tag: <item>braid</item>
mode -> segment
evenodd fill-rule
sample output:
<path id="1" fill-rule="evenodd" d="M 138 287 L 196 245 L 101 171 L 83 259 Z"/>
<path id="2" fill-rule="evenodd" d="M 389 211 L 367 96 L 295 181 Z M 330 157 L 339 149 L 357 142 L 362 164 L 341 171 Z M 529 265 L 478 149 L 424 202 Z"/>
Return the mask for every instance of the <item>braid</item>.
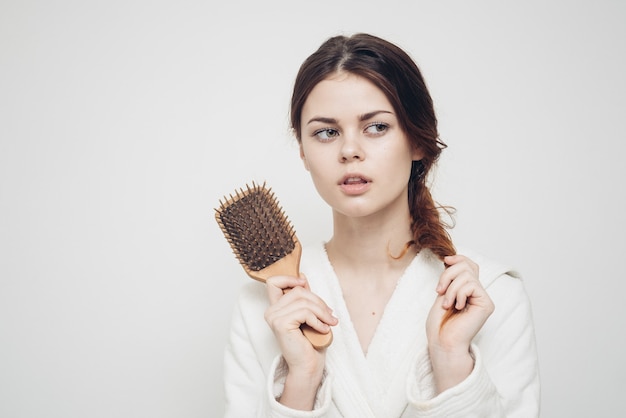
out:
<path id="1" fill-rule="evenodd" d="M 443 261 L 444 256 L 454 255 L 456 251 L 449 234 L 447 230 L 450 226 L 441 220 L 440 210 L 443 210 L 449 214 L 453 213 L 451 208 L 441 207 L 436 205 L 428 188 L 425 183 L 425 175 L 426 171 L 421 161 L 414 161 L 409 182 L 409 205 L 412 218 L 411 227 L 414 239 L 414 243 L 418 251 L 424 248 L 428 248 Z"/>
<path id="2" fill-rule="evenodd" d="M 456 251 L 449 234 L 446 229 L 452 226 L 442 221 L 440 215 L 440 210 L 444 210 L 447 214 L 452 215 L 453 209 L 449 207 L 436 206 L 431 194 L 425 183 L 426 170 L 422 161 L 414 161 L 409 182 L 409 205 L 412 218 L 411 223 L 411 228 L 414 238 L 413 243 L 419 251 L 424 248 L 429 248 L 442 262 L 445 256 L 455 255 Z M 447 310 L 444 315 L 440 324 L 440 330 L 451 319 L 460 312 L 454 306 Z"/>

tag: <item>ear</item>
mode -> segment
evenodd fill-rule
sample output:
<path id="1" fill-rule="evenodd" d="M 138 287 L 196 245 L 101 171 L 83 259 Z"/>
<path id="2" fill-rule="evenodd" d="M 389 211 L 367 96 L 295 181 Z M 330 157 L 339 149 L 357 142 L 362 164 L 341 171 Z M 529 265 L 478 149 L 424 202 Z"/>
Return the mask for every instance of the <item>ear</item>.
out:
<path id="1" fill-rule="evenodd" d="M 303 162 L 304 166 L 307 171 L 310 171 L 310 169 L 305 155 L 304 152 L 302 144 L 300 142 L 299 149 L 300 157 Z"/>

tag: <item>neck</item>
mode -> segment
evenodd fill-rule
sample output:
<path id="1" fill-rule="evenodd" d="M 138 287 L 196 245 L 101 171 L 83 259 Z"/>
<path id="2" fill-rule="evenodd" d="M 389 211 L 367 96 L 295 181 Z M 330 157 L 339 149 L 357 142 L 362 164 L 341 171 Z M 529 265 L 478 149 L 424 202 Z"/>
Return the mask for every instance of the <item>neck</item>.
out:
<path id="1" fill-rule="evenodd" d="M 352 271 L 371 272 L 379 272 L 383 270 L 404 269 L 410 262 L 415 254 L 414 245 L 405 251 L 407 243 L 413 239 L 410 226 L 410 220 L 408 212 L 403 216 L 396 216 L 385 219 L 377 218 L 349 218 L 334 212 L 334 222 L 333 235 L 326 247 L 331 262 L 337 267 L 349 267 Z M 405 252 L 404 256 L 397 258 Z"/>

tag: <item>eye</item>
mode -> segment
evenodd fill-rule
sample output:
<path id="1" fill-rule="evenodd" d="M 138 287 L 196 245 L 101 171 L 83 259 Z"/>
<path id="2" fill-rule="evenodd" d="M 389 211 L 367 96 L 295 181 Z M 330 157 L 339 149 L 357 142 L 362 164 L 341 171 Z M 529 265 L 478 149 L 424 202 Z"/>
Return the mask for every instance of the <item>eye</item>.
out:
<path id="1" fill-rule="evenodd" d="M 324 128 L 326 129 L 321 129 L 314 132 L 313 136 L 317 138 L 319 140 L 323 142 L 326 142 L 331 140 L 339 136 L 339 132 L 337 130 L 330 128 Z"/>
<path id="2" fill-rule="evenodd" d="M 380 135 L 384 133 L 389 127 L 386 123 L 377 122 L 371 124 L 366 127 L 365 132 L 369 134 L 376 135 Z"/>

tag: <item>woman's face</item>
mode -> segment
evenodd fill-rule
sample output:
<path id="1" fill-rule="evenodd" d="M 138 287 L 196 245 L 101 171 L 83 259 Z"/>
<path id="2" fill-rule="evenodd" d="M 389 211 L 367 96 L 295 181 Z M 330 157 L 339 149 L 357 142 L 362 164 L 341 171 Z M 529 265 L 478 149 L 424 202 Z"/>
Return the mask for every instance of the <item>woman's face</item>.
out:
<path id="1" fill-rule="evenodd" d="M 340 72 L 318 83 L 311 92 L 304 105 L 301 116 L 301 138 L 300 153 L 306 168 L 310 173 L 316 188 L 324 200 L 337 212 L 350 217 L 368 216 L 397 208 L 408 211 L 407 187 L 413 160 L 419 160 L 422 156 L 418 150 L 413 149 L 401 127 L 392 106 L 382 91 L 365 78 L 345 72 Z"/>

